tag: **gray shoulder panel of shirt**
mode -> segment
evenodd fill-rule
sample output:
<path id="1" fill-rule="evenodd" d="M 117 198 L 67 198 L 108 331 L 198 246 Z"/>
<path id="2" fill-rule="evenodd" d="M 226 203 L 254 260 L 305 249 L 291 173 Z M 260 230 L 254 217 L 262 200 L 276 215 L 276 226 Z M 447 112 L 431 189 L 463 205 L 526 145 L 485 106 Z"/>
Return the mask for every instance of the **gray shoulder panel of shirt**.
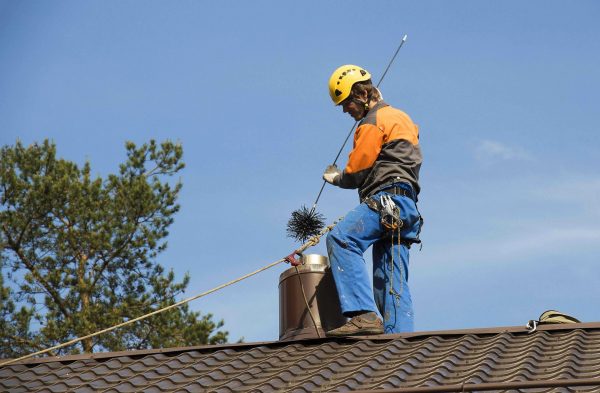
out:
<path id="1" fill-rule="evenodd" d="M 363 125 L 363 124 L 367 124 L 376 125 L 376 114 L 377 110 L 390 105 L 381 100 L 373 107 L 361 121 L 358 126 L 359 127 Z"/>

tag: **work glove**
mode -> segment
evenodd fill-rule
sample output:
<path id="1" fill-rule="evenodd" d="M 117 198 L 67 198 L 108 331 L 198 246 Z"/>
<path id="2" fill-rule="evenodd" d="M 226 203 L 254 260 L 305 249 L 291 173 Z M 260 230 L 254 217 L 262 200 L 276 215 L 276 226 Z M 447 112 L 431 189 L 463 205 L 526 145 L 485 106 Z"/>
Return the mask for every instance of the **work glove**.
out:
<path id="1" fill-rule="evenodd" d="M 333 165 L 329 165 L 326 169 L 323 175 L 323 179 L 327 182 L 333 185 L 338 185 L 341 174 L 342 173 L 335 164 Z"/>

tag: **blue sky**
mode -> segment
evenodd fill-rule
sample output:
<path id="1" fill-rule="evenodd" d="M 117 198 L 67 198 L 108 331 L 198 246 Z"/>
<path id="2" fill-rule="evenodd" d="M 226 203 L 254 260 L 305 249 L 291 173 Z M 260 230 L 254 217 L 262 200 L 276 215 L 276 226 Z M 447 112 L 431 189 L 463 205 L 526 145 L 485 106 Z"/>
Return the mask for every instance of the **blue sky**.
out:
<path id="1" fill-rule="evenodd" d="M 420 127 L 424 156 L 419 207 L 425 218 L 422 249 L 411 252 L 410 284 L 415 304 L 416 330 L 522 325 L 552 307 L 587 321 L 599 321 L 600 194 L 600 145 L 598 112 L 600 97 L 600 3 L 593 1 L 514 1 L 492 2 L 468 1 L 336 1 L 324 2 L 238 1 L 0 1 L 0 145 L 12 144 L 18 139 L 27 144 L 49 138 L 56 143 L 60 157 L 82 163 L 89 159 L 96 174 L 103 176 L 116 170 L 125 157 L 124 142 L 172 139 L 183 144 L 186 167 L 182 172 L 181 208 L 170 231 L 169 248 L 158 260 L 181 277 L 188 270 L 192 279 L 185 297 L 197 294 L 277 260 L 298 246 L 284 232 L 292 210 L 313 203 L 320 186 L 322 170 L 332 161 L 354 121 L 331 104 L 327 92 L 328 75 L 341 64 L 354 63 L 365 67 L 378 79 L 404 33 L 409 37 L 381 88 L 386 101 L 406 111 Z M 288 266 L 284 264 L 191 304 L 191 308 L 224 319 L 232 340 L 260 341 L 278 339 L 278 277 Z M 345 214 L 358 202 L 355 191 L 326 187 L 318 208 L 330 221 Z M 345 164 L 348 146 L 338 162 Z M 325 254 L 323 244 L 312 251 Z"/>

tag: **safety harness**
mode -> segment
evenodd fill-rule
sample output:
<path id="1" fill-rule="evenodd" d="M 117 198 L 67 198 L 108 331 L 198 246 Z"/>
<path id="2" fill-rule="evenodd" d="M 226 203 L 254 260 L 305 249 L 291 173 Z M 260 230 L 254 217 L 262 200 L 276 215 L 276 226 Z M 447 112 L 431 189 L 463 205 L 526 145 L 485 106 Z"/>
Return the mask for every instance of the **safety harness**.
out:
<path id="1" fill-rule="evenodd" d="M 386 193 L 378 199 L 371 197 L 366 197 L 363 201 L 366 205 L 374 211 L 380 214 L 380 222 L 385 229 L 392 231 L 402 227 L 404 224 L 400 217 L 400 210 L 396 204 L 393 201 L 390 194 L 404 196 L 416 201 L 412 192 L 404 188 L 395 186 L 381 188 L 380 190 Z M 400 235 L 398 235 L 397 242 L 406 246 L 409 248 L 414 243 L 422 243 L 417 233 L 417 239 L 401 239 Z M 419 213 L 419 219 L 422 225 L 423 219 Z"/>

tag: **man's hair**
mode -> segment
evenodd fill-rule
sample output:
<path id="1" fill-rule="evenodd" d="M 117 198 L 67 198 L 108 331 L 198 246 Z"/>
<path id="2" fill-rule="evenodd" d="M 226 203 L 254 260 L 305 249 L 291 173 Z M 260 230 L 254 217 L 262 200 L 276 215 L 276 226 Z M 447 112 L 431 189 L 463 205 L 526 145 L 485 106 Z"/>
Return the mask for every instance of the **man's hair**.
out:
<path id="1" fill-rule="evenodd" d="M 361 95 L 365 92 L 367 92 L 367 96 L 371 100 L 376 101 L 380 101 L 382 98 L 378 89 L 374 85 L 373 87 L 372 83 L 370 79 L 369 80 L 355 83 L 352 87 L 351 92 L 351 96 L 355 98 Z"/>

